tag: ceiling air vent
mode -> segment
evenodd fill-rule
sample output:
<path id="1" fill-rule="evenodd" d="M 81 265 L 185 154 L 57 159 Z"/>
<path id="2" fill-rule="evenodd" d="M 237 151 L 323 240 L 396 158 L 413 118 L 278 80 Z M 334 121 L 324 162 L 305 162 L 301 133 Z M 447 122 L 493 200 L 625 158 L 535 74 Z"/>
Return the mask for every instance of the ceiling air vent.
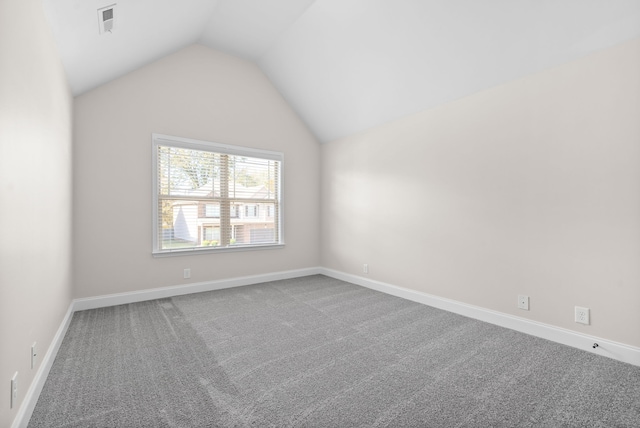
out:
<path id="1" fill-rule="evenodd" d="M 98 9 L 99 30 L 100 34 L 109 33 L 114 29 L 115 19 L 115 15 L 116 4 L 115 4 Z"/>

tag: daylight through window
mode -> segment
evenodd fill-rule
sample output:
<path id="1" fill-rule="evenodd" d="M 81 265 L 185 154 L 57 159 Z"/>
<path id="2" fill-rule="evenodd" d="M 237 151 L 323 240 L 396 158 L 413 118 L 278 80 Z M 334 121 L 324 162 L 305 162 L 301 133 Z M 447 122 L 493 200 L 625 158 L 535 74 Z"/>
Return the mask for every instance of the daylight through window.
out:
<path id="1" fill-rule="evenodd" d="M 209 251 L 282 245 L 282 222 L 280 193 L 283 155 L 279 153 L 154 134 L 153 138 L 154 170 L 154 254 L 194 251 Z"/>

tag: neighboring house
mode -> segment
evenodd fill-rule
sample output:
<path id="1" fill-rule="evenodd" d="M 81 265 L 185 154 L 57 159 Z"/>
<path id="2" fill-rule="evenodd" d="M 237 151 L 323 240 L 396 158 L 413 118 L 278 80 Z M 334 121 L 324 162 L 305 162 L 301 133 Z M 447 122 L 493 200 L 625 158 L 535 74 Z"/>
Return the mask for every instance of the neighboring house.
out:
<path id="1" fill-rule="evenodd" d="M 235 192 L 241 195 L 245 201 L 230 203 L 231 243 L 245 244 L 273 243 L 275 236 L 275 222 L 276 216 L 274 204 L 267 200 L 273 199 L 273 194 L 269 192 L 266 186 L 245 187 L 236 184 Z M 173 201 L 173 238 L 195 243 L 195 245 L 217 245 L 220 240 L 220 201 L 202 199 L 193 201 L 179 200 Z M 218 191 L 201 195 L 207 198 L 219 197 Z M 196 196 L 197 190 L 192 192 L 190 196 Z"/>

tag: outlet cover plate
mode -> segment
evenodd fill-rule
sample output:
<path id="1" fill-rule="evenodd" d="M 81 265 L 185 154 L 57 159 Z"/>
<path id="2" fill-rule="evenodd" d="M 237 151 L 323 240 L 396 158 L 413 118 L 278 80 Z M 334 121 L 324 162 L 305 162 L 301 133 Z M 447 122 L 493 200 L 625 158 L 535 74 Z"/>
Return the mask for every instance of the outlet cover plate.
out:
<path id="1" fill-rule="evenodd" d="M 575 322 L 587 325 L 591 324 L 590 323 L 590 312 L 589 308 L 579 307 L 580 306 L 575 306 Z"/>
<path id="2" fill-rule="evenodd" d="M 517 302 L 518 308 L 525 310 L 529 310 L 529 296 L 523 295 L 518 295 L 518 304 Z"/>
<path id="3" fill-rule="evenodd" d="M 18 372 L 15 372 L 15 373 L 11 380 L 11 393 L 10 404 L 10 408 L 14 408 L 16 406 L 17 402 L 18 380 L 17 381 Z"/>
<path id="4" fill-rule="evenodd" d="M 34 342 L 31 347 L 31 369 L 34 369 L 36 365 L 37 352 L 37 348 L 36 347 L 37 343 L 35 342 Z"/>

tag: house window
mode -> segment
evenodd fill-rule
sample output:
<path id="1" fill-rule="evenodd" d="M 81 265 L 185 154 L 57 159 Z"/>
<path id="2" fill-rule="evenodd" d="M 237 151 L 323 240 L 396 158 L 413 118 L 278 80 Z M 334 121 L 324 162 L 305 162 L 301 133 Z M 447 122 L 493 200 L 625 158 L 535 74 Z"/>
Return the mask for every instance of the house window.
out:
<path id="1" fill-rule="evenodd" d="M 219 218 L 220 216 L 220 205 L 218 204 L 205 204 L 205 217 Z"/>
<path id="2" fill-rule="evenodd" d="M 215 226 L 204 226 L 203 229 L 202 245 L 207 246 L 218 245 L 220 238 L 220 228 Z"/>
<path id="3" fill-rule="evenodd" d="M 254 247 L 270 247 L 282 245 L 281 184 L 283 157 L 281 153 L 153 134 L 153 199 L 154 231 L 153 253 L 157 255 L 191 252 L 247 249 Z M 259 217 L 261 204 L 268 206 L 271 214 L 260 227 L 273 231 L 263 235 L 258 239 L 247 239 L 243 232 L 236 236 L 236 231 L 245 231 L 244 219 L 253 219 L 252 225 L 256 226 L 255 219 Z"/>
<path id="4" fill-rule="evenodd" d="M 259 216 L 259 209 L 258 205 L 246 205 L 245 208 L 245 217 L 248 218 L 255 218 Z"/>

